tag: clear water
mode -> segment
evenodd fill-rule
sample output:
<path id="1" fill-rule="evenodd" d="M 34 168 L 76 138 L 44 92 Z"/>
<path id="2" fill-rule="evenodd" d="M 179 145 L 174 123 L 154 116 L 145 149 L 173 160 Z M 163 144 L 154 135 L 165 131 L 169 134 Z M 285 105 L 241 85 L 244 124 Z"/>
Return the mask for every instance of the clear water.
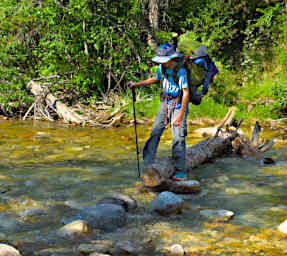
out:
<path id="1" fill-rule="evenodd" d="M 106 129 L 75 127 L 57 123 L 36 122 L 0 121 L 0 232 L 7 241 L 17 246 L 28 254 L 51 248 L 62 250 L 62 255 L 75 255 L 73 250 L 81 243 L 87 243 L 92 240 L 103 239 L 115 241 L 131 241 L 137 248 L 147 240 L 153 245 L 149 256 L 156 252 L 167 252 L 171 244 L 181 243 L 190 255 L 287 255 L 287 244 L 285 237 L 277 231 L 277 226 L 287 218 L 287 147 L 282 132 L 265 130 L 263 136 L 267 138 L 276 138 L 278 143 L 267 155 L 276 161 L 275 165 L 265 166 L 256 161 L 246 160 L 233 156 L 218 159 L 215 163 L 203 165 L 193 170 L 188 176 L 201 182 L 201 193 L 193 195 L 184 195 L 185 207 L 182 215 L 165 218 L 150 214 L 147 207 L 156 194 L 145 193 L 138 188 L 137 169 L 134 132 L 133 127 L 117 129 Z M 59 238 L 54 233 L 62 226 L 64 222 L 77 215 L 78 209 L 94 205 L 100 199 L 115 193 L 121 193 L 133 196 L 137 201 L 139 207 L 134 213 L 130 214 L 127 226 L 123 229 L 112 233 L 95 232 L 89 239 L 73 241 Z M 215 222 L 202 218 L 198 212 L 202 209 L 224 209 L 233 211 L 236 215 L 229 222 Z M 170 131 L 166 131 L 163 136 L 158 153 L 159 157 L 169 154 L 171 136 Z M 138 126 L 139 147 L 142 149 L 151 127 Z M 187 141 L 189 147 L 202 139 L 195 134 L 190 126 Z"/>

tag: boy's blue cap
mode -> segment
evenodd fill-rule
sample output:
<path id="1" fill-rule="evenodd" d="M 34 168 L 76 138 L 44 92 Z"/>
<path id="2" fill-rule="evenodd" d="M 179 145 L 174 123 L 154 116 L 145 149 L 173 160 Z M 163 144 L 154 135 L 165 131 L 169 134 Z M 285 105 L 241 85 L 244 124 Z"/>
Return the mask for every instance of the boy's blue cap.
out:
<path id="1" fill-rule="evenodd" d="M 181 57 L 181 54 L 176 52 L 173 47 L 172 45 L 168 44 L 163 44 L 159 46 L 158 45 L 156 52 L 157 56 L 153 57 L 152 60 L 153 61 L 157 63 L 165 63 L 172 59 L 177 57 Z"/>

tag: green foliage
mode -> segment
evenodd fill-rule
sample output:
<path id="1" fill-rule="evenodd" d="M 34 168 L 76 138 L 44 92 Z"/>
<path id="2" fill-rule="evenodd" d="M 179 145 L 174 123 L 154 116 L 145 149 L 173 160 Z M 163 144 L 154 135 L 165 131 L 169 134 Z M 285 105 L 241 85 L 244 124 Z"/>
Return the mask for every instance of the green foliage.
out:
<path id="1" fill-rule="evenodd" d="M 161 32 L 156 32 L 155 35 L 159 42 L 157 43 L 162 44 L 167 42 L 172 43 L 172 38 L 174 33 L 173 32 L 159 31 Z"/>
<path id="2" fill-rule="evenodd" d="M 279 113 L 283 115 L 286 114 L 287 104 L 287 76 L 285 72 L 281 74 L 280 74 L 276 80 L 277 81 L 273 84 L 272 85 L 271 90 L 272 96 L 275 100 L 272 111 L 275 112 Z"/>
<path id="3" fill-rule="evenodd" d="M 6 114 L 27 110 L 33 99 L 25 86 L 32 78 L 57 77 L 43 80 L 54 93 L 70 92 L 73 98 L 87 104 L 91 104 L 104 94 L 113 91 L 123 93 L 124 84 L 130 80 L 145 79 L 155 72 L 156 67 L 149 67 L 150 58 L 155 54 L 147 44 L 150 29 L 149 18 L 149 2 L 140 0 L 113 1 L 97 0 L 47 0 L 43 1 L 25 0 L 1 0 L 0 5 L 0 77 L 1 81 L 0 94 L 0 109 Z M 250 113 L 275 115 L 282 114 L 282 109 L 286 104 L 286 78 L 283 73 L 287 71 L 287 14 L 284 1 L 238 0 L 231 1 L 217 0 L 176 0 L 172 1 L 158 1 L 159 29 L 155 34 L 160 43 L 172 41 L 173 32 L 180 34 L 190 30 L 190 36 L 208 46 L 210 55 L 215 59 L 220 72 L 201 106 L 192 108 L 195 116 L 204 114 L 221 116 L 227 107 L 238 104 L 242 111 L 246 111 L 246 105 L 240 105 L 242 100 L 255 100 L 261 97 L 272 98 L 274 103 L 267 106 L 265 113 L 254 111 L 262 106 L 256 106 Z M 138 114 L 154 115 L 158 100 L 159 86 L 142 88 L 138 91 L 141 98 L 153 96 L 146 106 L 143 101 L 137 103 L 138 108 L 144 110 Z M 220 112 L 208 112 L 208 104 Z"/>
<path id="4" fill-rule="evenodd" d="M 124 78 L 129 79 L 136 77 L 138 73 L 149 70 L 145 59 L 150 57 L 150 51 L 140 39 L 141 32 L 138 26 L 130 17 L 131 13 L 138 13 L 138 6 L 135 1 L 117 2 L 112 2 L 93 0 L 86 1 L 82 0 L 58 1 L 49 0 L 40 2 L 29 0 L 18 1 L 14 0 L 5 0 L 1 2 L 0 15 L 1 19 L 0 24 L 0 52 L 1 60 L 0 75 L 9 91 L 13 91 L 13 98 L 7 96 L 4 90 L 0 91 L 0 97 L 3 97 L 2 102 L 8 102 L 17 98 L 15 87 L 22 88 L 31 78 L 46 77 L 57 75 L 57 80 L 50 81 L 52 91 L 59 91 L 68 90 L 74 92 L 79 100 L 88 103 L 98 95 L 112 89 L 116 86 L 123 85 Z M 18 101 L 22 100 L 18 94 Z"/>

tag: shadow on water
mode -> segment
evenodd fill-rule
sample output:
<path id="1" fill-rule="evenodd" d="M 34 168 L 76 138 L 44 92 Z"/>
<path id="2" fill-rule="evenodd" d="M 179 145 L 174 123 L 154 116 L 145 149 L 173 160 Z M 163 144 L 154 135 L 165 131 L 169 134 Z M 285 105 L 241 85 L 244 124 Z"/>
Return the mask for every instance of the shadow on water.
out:
<path id="1" fill-rule="evenodd" d="M 287 218 L 287 181 L 284 177 L 287 173 L 287 146 L 271 150 L 268 155 L 276 161 L 276 165 L 266 166 L 256 161 L 246 160 L 233 156 L 218 159 L 215 163 L 203 165 L 193 170 L 188 176 L 201 182 L 201 192 L 193 195 L 181 195 L 185 201 L 185 207 L 181 215 L 166 217 L 157 216 L 149 212 L 148 207 L 155 194 L 141 192 L 134 183 L 138 182 L 136 164 L 135 141 L 133 134 L 133 127 L 122 129 L 104 129 L 72 127 L 61 124 L 53 124 L 45 122 L 31 123 L 30 122 L 0 122 L 0 232 L 4 233 L 9 242 L 22 245 L 29 252 L 50 248 L 74 248 L 80 244 L 99 239 L 118 241 L 131 241 L 137 244 L 149 244 L 154 253 L 146 255 L 156 255 L 155 251 L 164 252 L 174 243 L 182 244 L 191 255 L 285 255 L 287 244 L 280 234 L 276 231 L 277 226 Z M 133 196 L 138 202 L 138 209 L 129 214 L 128 224 L 123 228 L 113 233 L 96 232 L 89 240 L 70 241 L 56 237 L 55 232 L 68 220 L 76 216 L 79 209 L 94 205 L 101 198 L 115 194 L 121 193 Z M 230 221 L 214 222 L 200 216 L 201 209 L 224 209 L 233 211 L 235 215 Z M 166 156 L 170 149 L 170 132 L 168 131 L 162 136 L 158 157 Z M 150 127 L 139 127 L 139 145 L 141 150 L 150 132 Z M 191 134 L 187 139 L 189 145 L 195 144 L 200 138 Z M 69 252 L 55 255 L 72 255 L 70 250 Z"/>

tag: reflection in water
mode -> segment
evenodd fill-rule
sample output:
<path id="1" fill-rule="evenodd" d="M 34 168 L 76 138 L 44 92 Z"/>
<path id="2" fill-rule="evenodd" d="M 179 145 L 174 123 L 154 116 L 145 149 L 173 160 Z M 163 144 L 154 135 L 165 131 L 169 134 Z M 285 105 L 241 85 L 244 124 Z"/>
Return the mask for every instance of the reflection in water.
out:
<path id="1" fill-rule="evenodd" d="M 74 127 L 44 122 L 28 122 L 0 121 L 0 229 L 11 242 L 22 241 L 32 250 L 38 250 L 53 247 L 69 247 L 69 241 L 55 238 L 54 233 L 67 220 L 76 216 L 79 209 L 94 205 L 100 199 L 118 192 L 131 195 L 137 200 L 139 207 L 133 215 L 125 229 L 113 234 L 101 234 L 101 238 L 111 239 L 116 241 L 125 239 L 143 241 L 149 236 L 159 251 L 175 243 L 180 243 L 190 252 L 198 253 L 195 255 L 284 255 L 286 244 L 275 230 L 278 225 L 287 218 L 287 181 L 284 177 L 287 173 L 287 149 L 283 141 L 278 148 L 268 153 L 277 163 L 272 166 L 265 166 L 255 161 L 246 161 L 233 156 L 219 159 L 214 163 L 204 165 L 193 170 L 189 175 L 201 182 L 201 193 L 184 196 L 186 206 L 182 215 L 167 218 L 151 215 L 148 211 L 148 205 L 155 195 L 142 193 L 134 186 L 137 181 L 135 142 L 133 127 L 122 129 L 105 129 Z M 214 223 L 203 219 L 199 214 L 200 209 L 224 209 L 233 211 L 235 216 L 230 222 Z M 170 131 L 166 131 L 162 137 L 158 157 L 168 154 L 170 147 Z M 139 142 L 141 150 L 150 132 L 150 127 L 140 127 L 139 132 Z M 187 139 L 189 146 L 202 139 L 190 133 Z M 272 137 L 277 135 L 266 131 L 264 137 Z M 98 232 L 94 238 L 98 238 Z"/>

